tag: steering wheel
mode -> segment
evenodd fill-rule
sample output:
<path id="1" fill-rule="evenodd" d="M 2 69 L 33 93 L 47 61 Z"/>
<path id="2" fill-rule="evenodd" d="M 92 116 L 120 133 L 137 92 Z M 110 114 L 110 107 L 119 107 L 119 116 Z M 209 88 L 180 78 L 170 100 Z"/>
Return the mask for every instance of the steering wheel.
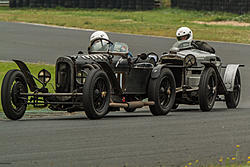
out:
<path id="1" fill-rule="evenodd" d="M 108 42 L 107 43 L 107 46 L 112 45 L 114 45 L 113 42 L 107 39 L 103 38 L 97 38 L 93 40 L 88 48 L 88 53 L 93 53 L 100 52 L 101 54 L 101 51 L 90 51 L 90 49 L 96 41 L 100 41 L 102 45 L 102 47 L 104 47 L 103 42 L 104 41 Z M 109 55 L 108 58 L 109 56 L 112 60 L 113 56 L 114 55 Z M 110 50 L 106 50 L 108 51 L 103 54 L 107 53 L 108 55 L 109 51 Z"/>
<path id="2" fill-rule="evenodd" d="M 107 43 L 113 45 L 113 42 L 105 38 L 98 38 L 94 39 L 91 43 L 90 46 L 94 45 L 92 44 L 94 43 L 98 40 L 102 41 L 103 40 L 109 42 Z"/>

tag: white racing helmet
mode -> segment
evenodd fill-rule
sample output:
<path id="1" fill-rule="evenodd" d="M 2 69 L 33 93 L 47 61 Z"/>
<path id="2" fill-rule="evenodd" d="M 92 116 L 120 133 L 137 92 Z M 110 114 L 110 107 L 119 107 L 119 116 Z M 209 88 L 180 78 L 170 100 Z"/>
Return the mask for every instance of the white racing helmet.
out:
<path id="1" fill-rule="evenodd" d="M 192 42 L 193 38 L 193 34 L 191 29 L 187 27 L 182 27 L 178 29 L 176 33 L 177 40 L 179 41 L 184 40 L 190 42 Z"/>
<path id="2" fill-rule="evenodd" d="M 90 37 L 90 42 L 91 42 L 98 38 L 103 38 L 109 40 L 109 38 L 107 34 L 105 32 L 101 31 L 97 31 L 93 33 Z"/>

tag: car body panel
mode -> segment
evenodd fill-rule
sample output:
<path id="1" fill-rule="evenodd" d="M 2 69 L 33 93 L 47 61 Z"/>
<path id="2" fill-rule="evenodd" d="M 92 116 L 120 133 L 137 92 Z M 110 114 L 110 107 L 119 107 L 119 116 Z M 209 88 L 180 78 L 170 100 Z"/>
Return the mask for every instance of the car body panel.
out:
<path id="1" fill-rule="evenodd" d="M 223 81 L 228 92 L 229 91 L 233 91 L 235 78 L 237 71 L 240 65 L 241 64 L 228 64 L 225 71 Z"/>

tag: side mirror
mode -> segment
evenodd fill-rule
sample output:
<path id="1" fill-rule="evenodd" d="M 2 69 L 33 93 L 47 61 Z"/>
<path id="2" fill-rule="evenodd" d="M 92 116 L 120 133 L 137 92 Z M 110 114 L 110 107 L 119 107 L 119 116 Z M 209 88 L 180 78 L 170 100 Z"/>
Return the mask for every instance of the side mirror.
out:
<path id="1" fill-rule="evenodd" d="M 46 71 L 48 70 L 42 69 L 38 74 L 38 79 L 46 85 L 51 79 L 51 75 L 50 72 Z"/>
<path id="2" fill-rule="evenodd" d="M 137 56 L 143 60 L 146 60 L 148 56 L 146 53 L 143 53 Z"/>

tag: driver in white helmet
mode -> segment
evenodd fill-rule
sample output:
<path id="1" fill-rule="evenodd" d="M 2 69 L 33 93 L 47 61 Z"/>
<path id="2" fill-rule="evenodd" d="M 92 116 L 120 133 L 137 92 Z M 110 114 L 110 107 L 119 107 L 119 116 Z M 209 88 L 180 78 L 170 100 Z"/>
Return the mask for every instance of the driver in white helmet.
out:
<path id="1" fill-rule="evenodd" d="M 193 33 L 191 29 L 187 27 L 182 27 L 177 30 L 176 35 L 178 41 L 182 41 L 184 40 L 188 42 L 191 42 L 193 46 L 197 49 L 212 53 L 215 53 L 214 47 L 213 49 L 208 43 L 200 41 L 194 41 L 193 38 Z"/>
<path id="2" fill-rule="evenodd" d="M 105 41 L 108 40 L 109 40 L 109 38 L 107 34 L 105 32 L 101 31 L 95 31 L 90 37 L 90 42 L 91 44 L 94 40 L 96 42 L 95 46 L 95 50 L 98 51 L 102 51 L 103 49 L 103 51 L 107 50 L 108 45 L 108 41 Z M 97 39 L 100 38 L 106 39 L 106 40 L 95 40 Z"/>
<path id="3" fill-rule="evenodd" d="M 100 38 L 106 39 L 109 40 L 109 38 L 107 34 L 103 31 L 95 31 L 90 37 L 90 43 L 92 43 L 95 39 Z M 99 50 L 106 49 L 108 46 L 108 41 L 102 41 L 97 49 L 97 50 L 101 51 Z M 129 57 L 133 57 L 130 51 L 128 54 Z M 96 41 L 99 42 L 101 41 Z"/>
<path id="4" fill-rule="evenodd" d="M 109 38 L 107 34 L 103 31 L 95 31 L 95 32 L 91 34 L 90 38 L 90 42 L 92 42 L 96 39 L 99 38 L 103 38 L 109 40 Z"/>

